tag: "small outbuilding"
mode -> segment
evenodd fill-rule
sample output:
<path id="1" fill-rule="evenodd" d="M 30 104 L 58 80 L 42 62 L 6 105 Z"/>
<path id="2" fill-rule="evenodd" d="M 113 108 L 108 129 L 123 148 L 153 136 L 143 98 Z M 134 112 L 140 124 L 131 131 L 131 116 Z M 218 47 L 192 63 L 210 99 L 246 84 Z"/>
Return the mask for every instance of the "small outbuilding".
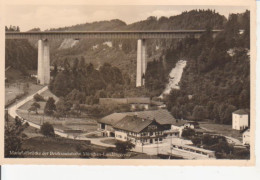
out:
<path id="1" fill-rule="evenodd" d="M 250 145 L 250 129 L 249 128 L 245 130 L 242 134 L 243 141 L 243 145 Z"/>

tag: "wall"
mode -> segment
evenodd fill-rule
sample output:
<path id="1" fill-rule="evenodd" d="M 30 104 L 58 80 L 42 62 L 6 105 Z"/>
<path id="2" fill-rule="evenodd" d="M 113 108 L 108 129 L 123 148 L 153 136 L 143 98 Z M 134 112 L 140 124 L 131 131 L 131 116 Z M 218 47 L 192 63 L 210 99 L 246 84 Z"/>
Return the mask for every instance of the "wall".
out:
<path id="1" fill-rule="evenodd" d="M 244 132 L 242 138 L 243 136 L 243 144 L 245 145 L 246 144 L 250 145 L 250 131 L 248 130 Z"/>
<path id="2" fill-rule="evenodd" d="M 115 131 L 115 139 L 122 141 L 127 141 L 127 133 L 119 131 Z"/>
<path id="3" fill-rule="evenodd" d="M 240 130 L 246 128 L 244 127 L 248 127 L 248 115 L 244 115 L 234 114 L 233 112 L 232 117 L 232 129 Z"/>

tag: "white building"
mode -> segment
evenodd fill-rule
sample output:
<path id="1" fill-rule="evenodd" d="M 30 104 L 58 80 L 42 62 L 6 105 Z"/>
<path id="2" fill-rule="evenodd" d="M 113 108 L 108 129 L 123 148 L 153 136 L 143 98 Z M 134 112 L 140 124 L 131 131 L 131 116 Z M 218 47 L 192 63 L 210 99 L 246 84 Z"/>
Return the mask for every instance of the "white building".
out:
<path id="1" fill-rule="evenodd" d="M 250 129 L 248 129 L 244 131 L 242 135 L 243 141 L 243 145 L 250 145 Z"/>
<path id="2" fill-rule="evenodd" d="M 140 145 L 151 144 L 162 143 L 164 137 L 165 137 L 164 133 L 165 127 L 156 122 L 156 120 L 145 119 L 138 117 L 135 115 L 129 116 L 129 115 L 124 118 L 115 124 L 114 123 L 115 135 L 115 139 L 122 141 L 126 141 L 130 140 L 133 144 Z"/>
<path id="3" fill-rule="evenodd" d="M 249 121 L 248 114 L 249 114 L 246 110 L 240 109 L 232 113 L 232 129 L 241 130 L 242 130 L 248 127 L 249 125 Z"/>

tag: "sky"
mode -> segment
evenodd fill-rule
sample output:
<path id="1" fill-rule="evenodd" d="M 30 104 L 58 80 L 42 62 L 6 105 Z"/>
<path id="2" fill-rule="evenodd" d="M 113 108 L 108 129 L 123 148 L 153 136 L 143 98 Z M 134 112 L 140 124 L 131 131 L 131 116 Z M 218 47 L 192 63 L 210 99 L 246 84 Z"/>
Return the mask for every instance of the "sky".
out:
<path id="1" fill-rule="evenodd" d="M 91 22 L 104 20 L 119 19 L 129 24 L 138 21 L 147 19 L 147 17 L 151 16 L 155 16 L 159 17 L 164 16 L 168 17 L 180 14 L 184 11 L 188 11 L 194 9 L 214 9 L 222 15 L 227 17 L 231 13 L 239 13 L 243 12 L 248 8 L 244 6 L 180 6 L 172 5 L 168 6 L 164 5 L 160 6 L 156 5 L 135 6 L 133 5 L 111 6 L 76 5 L 70 6 L 62 5 L 64 6 L 46 5 L 8 5 L 5 9 L 5 25 L 12 25 L 19 26 L 21 31 L 27 31 L 33 28 L 38 27 L 42 30 L 53 28 L 82 24 L 87 22 L 91 23 Z"/>

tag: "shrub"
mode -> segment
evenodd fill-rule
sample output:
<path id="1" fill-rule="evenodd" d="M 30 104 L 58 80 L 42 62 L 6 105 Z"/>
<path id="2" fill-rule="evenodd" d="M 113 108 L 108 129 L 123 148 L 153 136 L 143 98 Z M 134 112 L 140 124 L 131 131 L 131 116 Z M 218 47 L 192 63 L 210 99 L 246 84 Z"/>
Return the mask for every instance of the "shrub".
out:
<path id="1" fill-rule="evenodd" d="M 182 137 L 190 139 L 191 137 L 195 135 L 195 131 L 193 129 L 189 128 L 185 128 L 182 133 Z"/>
<path id="2" fill-rule="evenodd" d="M 116 150 L 118 153 L 125 154 L 133 148 L 136 146 L 129 141 L 124 142 L 118 141 L 114 144 L 116 145 Z"/>
<path id="3" fill-rule="evenodd" d="M 197 146 L 198 145 L 200 145 L 202 140 L 200 139 L 202 138 L 196 137 L 195 137 L 191 139 L 192 143 Z"/>
<path id="4" fill-rule="evenodd" d="M 50 137 L 54 137 L 55 135 L 54 129 L 52 125 L 50 123 L 46 122 L 45 124 L 44 122 L 40 129 L 40 133 L 41 133 L 45 136 Z"/>
<path id="5" fill-rule="evenodd" d="M 47 101 L 44 109 L 44 113 L 48 115 L 53 115 L 53 114 L 56 109 L 55 101 L 51 96 Z"/>
<path id="6" fill-rule="evenodd" d="M 45 100 L 42 96 L 37 93 L 37 94 L 34 95 L 34 100 L 37 102 L 41 101 L 45 101 Z"/>

